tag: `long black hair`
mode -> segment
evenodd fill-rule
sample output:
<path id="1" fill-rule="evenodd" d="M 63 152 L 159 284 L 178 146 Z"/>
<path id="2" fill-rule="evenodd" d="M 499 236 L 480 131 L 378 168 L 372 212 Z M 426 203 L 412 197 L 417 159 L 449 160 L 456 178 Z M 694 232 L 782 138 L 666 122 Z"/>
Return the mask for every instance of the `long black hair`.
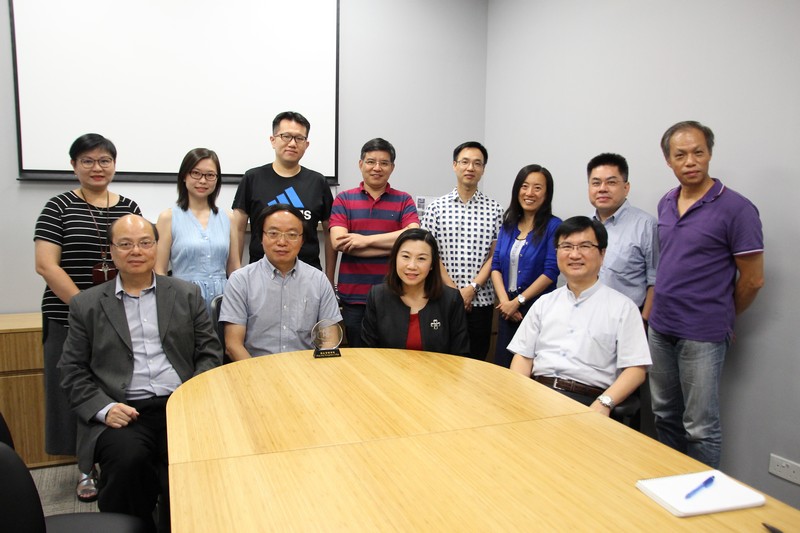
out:
<path id="1" fill-rule="evenodd" d="M 554 183 L 553 178 L 549 170 L 542 166 L 537 164 L 531 164 L 523 167 L 518 173 L 513 184 L 512 189 L 511 200 L 508 208 L 505 212 L 503 218 L 503 224 L 506 229 L 511 229 L 523 218 L 523 211 L 519 201 L 519 193 L 523 184 L 529 175 L 533 173 L 541 173 L 545 178 L 546 183 L 545 198 L 541 206 L 534 215 L 533 237 L 537 240 L 543 238 L 547 228 L 547 223 L 552 217 L 552 202 L 554 190 Z"/>

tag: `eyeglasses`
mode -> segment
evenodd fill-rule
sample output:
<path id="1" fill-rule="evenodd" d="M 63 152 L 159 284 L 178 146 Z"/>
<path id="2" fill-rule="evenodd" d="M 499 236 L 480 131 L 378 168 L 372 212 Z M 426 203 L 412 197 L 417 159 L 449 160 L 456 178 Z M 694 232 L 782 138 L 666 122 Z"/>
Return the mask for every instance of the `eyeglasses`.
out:
<path id="1" fill-rule="evenodd" d="M 114 162 L 113 158 L 107 157 L 103 157 L 99 159 L 85 158 L 80 158 L 79 162 L 82 168 L 87 169 L 91 169 L 94 167 L 95 163 L 99 164 L 101 168 L 109 168 Z"/>
<path id="2" fill-rule="evenodd" d="M 203 173 L 197 169 L 193 169 L 189 174 L 192 179 L 198 181 L 204 178 L 209 182 L 213 182 L 217 180 L 218 176 L 215 172 L 207 173 Z"/>
<path id="3" fill-rule="evenodd" d="M 574 244 L 565 242 L 559 244 L 556 246 L 557 250 L 563 253 L 570 253 L 577 249 L 581 254 L 585 254 L 589 252 L 593 248 L 600 248 L 599 245 L 589 242 L 583 242 L 578 244 Z"/>
<path id="4" fill-rule="evenodd" d="M 364 165 L 368 167 L 375 167 L 376 165 L 385 170 L 392 166 L 392 161 L 384 160 L 367 159 L 363 161 Z"/>
<path id="5" fill-rule="evenodd" d="M 484 162 L 477 160 L 462 159 L 462 160 L 457 161 L 458 166 L 462 168 L 466 168 L 470 166 L 470 163 L 477 170 L 481 170 L 484 166 Z"/>
<path id="6" fill-rule="evenodd" d="M 143 240 L 137 243 L 128 241 L 124 241 L 119 243 L 111 243 L 118 249 L 124 251 L 129 251 L 133 250 L 137 246 L 143 250 L 147 250 L 153 248 L 156 244 L 156 240 Z"/>
<path id="7" fill-rule="evenodd" d="M 274 136 L 279 138 L 286 143 L 290 143 L 293 139 L 298 145 L 307 141 L 307 137 L 303 135 L 294 135 L 287 133 L 281 133 Z"/>
<path id="8" fill-rule="evenodd" d="M 265 234 L 269 240 L 276 241 L 283 237 L 290 242 L 295 242 L 301 237 L 300 233 L 293 231 L 286 232 L 282 232 L 275 230 L 268 230 L 263 233 Z"/>

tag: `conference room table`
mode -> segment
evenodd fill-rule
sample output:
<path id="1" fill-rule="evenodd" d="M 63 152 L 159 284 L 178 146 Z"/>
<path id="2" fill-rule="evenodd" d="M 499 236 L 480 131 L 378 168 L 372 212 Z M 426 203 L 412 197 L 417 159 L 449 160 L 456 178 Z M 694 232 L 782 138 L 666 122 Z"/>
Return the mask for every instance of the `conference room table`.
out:
<path id="1" fill-rule="evenodd" d="M 706 466 L 525 377 L 486 362 L 441 354 L 403 350 L 342 348 L 342 357 L 314 359 L 312 351 L 277 354 L 221 366 L 191 379 L 174 392 L 167 405 L 171 513 L 173 533 L 284 531 L 604 531 L 764 531 L 763 521 L 787 532 L 800 529 L 800 511 L 770 497 L 763 507 L 684 518 L 675 517 L 635 487 L 639 479 L 708 470 Z"/>

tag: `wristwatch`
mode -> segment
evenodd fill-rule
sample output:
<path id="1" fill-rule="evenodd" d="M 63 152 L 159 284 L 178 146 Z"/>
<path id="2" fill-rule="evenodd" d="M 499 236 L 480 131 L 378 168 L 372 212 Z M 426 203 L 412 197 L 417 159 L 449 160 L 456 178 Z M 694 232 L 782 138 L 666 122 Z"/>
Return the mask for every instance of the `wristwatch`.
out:
<path id="1" fill-rule="evenodd" d="M 598 396 L 597 400 L 600 404 L 609 409 L 613 409 L 615 406 L 613 399 L 609 396 L 605 394 Z"/>
<path id="2" fill-rule="evenodd" d="M 474 290 L 476 294 L 479 290 L 479 287 L 478 283 L 474 282 L 471 282 L 470 284 Z"/>
<path id="3" fill-rule="evenodd" d="M 517 299 L 521 306 L 522 305 L 526 302 L 526 298 L 521 294 L 517 296 Z"/>

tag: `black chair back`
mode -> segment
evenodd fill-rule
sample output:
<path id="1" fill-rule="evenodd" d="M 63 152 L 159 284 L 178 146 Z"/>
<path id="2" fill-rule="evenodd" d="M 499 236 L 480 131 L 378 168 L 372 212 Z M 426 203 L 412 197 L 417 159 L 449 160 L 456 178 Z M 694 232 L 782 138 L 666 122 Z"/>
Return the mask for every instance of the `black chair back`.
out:
<path id="1" fill-rule="evenodd" d="M 214 326 L 223 349 L 223 365 L 231 362 L 231 358 L 227 355 L 225 347 L 224 328 L 224 324 L 219 322 L 219 318 L 221 310 L 221 306 L 223 298 L 223 295 L 218 295 L 212 299 L 211 306 L 211 318 L 214 324 Z"/>
<path id="2" fill-rule="evenodd" d="M 1 412 L 0 413 L 0 442 L 7 444 L 11 449 L 14 449 L 13 439 L 11 435 L 10 430 Z"/>
<path id="3" fill-rule="evenodd" d="M 46 533 L 45 519 L 37 489 L 28 469 L 16 452 L 4 443 L 0 443 L 0 488 L 0 522 L 4 531 L 15 532 Z"/>

